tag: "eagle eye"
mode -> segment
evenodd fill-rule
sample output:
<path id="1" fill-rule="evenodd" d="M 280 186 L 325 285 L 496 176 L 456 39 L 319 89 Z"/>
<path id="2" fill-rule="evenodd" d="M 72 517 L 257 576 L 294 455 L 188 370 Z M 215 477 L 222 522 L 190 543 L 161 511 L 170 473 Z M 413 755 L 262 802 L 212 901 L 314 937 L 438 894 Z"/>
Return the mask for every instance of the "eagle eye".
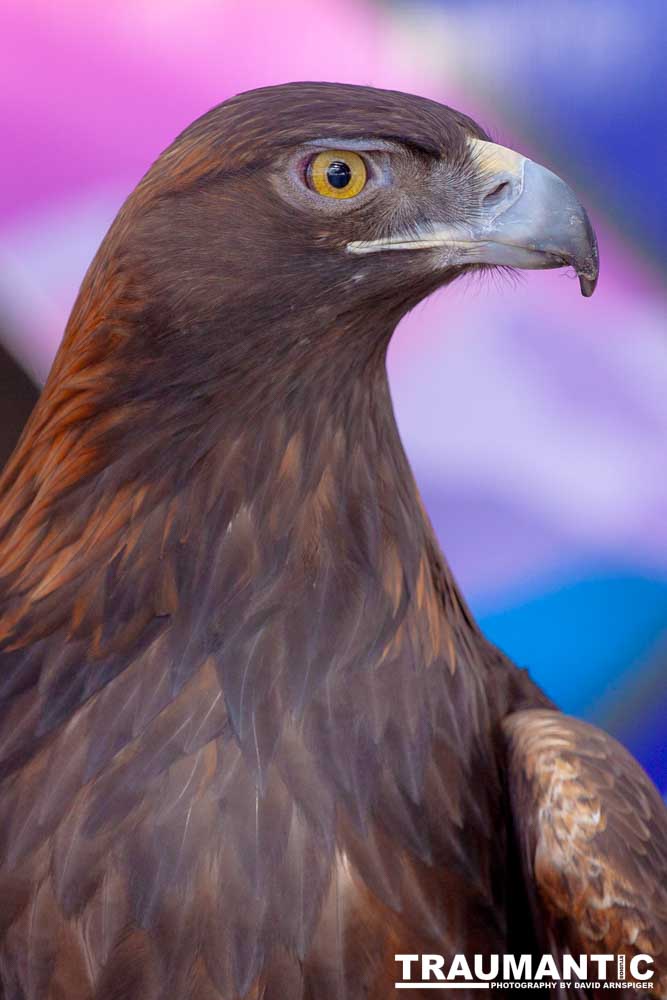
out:
<path id="1" fill-rule="evenodd" d="M 351 151 L 331 149 L 317 153 L 309 162 L 306 173 L 306 179 L 309 187 L 318 194 L 328 198 L 343 199 L 351 198 L 362 192 L 367 180 L 367 171 L 365 163 L 361 156 Z"/>

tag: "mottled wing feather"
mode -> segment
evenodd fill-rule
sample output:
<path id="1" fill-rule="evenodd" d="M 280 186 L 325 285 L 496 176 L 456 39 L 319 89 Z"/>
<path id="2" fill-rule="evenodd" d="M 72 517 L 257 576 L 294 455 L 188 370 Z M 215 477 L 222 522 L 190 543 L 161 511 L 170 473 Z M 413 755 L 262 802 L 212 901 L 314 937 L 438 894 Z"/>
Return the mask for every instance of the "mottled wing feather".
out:
<path id="1" fill-rule="evenodd" d="M 528 710 L 513 714 L 503 723 L 509 750 L 512 807 L 526 875 L 536 891 L 535 908 L 548 927 L 548 945 L 575 954 L 648 954 L 654 959 L 655 985 L 652 996 L 667 995 L 667 810 L 654 786 L 639 765 L 619 743 L 596 727 L 552 711 Z"/>

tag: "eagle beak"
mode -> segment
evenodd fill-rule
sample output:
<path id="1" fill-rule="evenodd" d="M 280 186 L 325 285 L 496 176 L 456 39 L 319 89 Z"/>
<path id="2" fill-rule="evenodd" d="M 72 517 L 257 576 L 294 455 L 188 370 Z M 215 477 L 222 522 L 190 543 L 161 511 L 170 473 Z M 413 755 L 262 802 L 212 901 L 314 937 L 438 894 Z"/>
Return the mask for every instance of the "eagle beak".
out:
<path id="1" fill-rule="evenodd" d="M 571 189 L 555 174 L 514 151 L 492 143 L 469 139 L 477 176 L 474 181 L 475 203 L 466 221 L 446 225 L 432 223 L 415 232 L 386 239 L 348 243 L 348 251 L 359 254 L 387 250 L 437 249 L 442 252 L 441 265 L 448 266 L 478 263 L 537 269 L 572 266 L 578 275 L 582 294 L 587 297 L 595 291 L 599 270 L 597 242 L 587 215 Z"/>

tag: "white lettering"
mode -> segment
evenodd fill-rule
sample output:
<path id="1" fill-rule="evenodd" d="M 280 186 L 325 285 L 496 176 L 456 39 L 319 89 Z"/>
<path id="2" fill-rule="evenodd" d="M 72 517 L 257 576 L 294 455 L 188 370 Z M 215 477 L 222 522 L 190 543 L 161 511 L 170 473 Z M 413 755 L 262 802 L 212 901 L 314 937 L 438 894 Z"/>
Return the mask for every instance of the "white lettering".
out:
<path id="1" fill-rule="evenodd" d="M 465 956 L 457 954 L 452 960 L 447 978 L 451 980 L 459 976 L 461 976 L 467 980 L 472 980 L 472 975 Z"/>
<path id="2" fill-rule="evenodd" d="M 648 954 L 640 954 L 630 959 L 630 972 L 633 979 L 642 980 L 646 980 L 652 977 L 655 971 L 651 969 L 647 969 L 642 973 L 639 969 L 639 963 L 653 964 L 653 960 Z"/>
<path id="3" fill-rule="evenodd" d="M 474 960 L 474 967 L 475 977 L 479 980 L 490 980 L 494 979 L 498 976 L 499 968 L 499 957 L 496 953 L 490 956 L 490 967 L 488 973 L 484 969 L 484 956 L 475 953 Z"/>
<path id="4" fill-rule="evenodd" d="M 578 955 L 579 961 L 577 962 L 574 955 L 566 954 L 562 955 L 563 974 L 563 978 L 567 980 L 572 980 L 573 973 L 579 980 L 588 978 L 588 967 L 587 956 Z"/>
<path id="5" fill-rule="evenodd" d="M 534 978 L 539 981 L 547 976 L 552 979 L 556 980 L 560 978 L 558 968 L 552 955 L 543 955 L 536 970 Z"/>
<path id="6" fill-rule="evenodd" d="M 597 955 L 595 954 L 590 956 L 591 961 L 597 964 L 598 969 L 597 976 L 597 980 L 605 980 L 607 977 L 607 966 L 609 963 L 614 961 L 614 956 L 609 954 Z"/>
<path id="7" fill-rule="evenodd" d="M 421 960 L 421 972 L 423 981 L 428 981 L 432 974 L 439 980 L 445 980 L 446 977 L 443 971 L 444 961 L 444 957 L 440 955 L 424 954 Z"/>
<path id="8" fill-rule="evenodd" d="M 517 980 L 525 978 L 528 979 L 532 978 L 532 956 L 526 954 L 520 956 L 518 964 L 514 955 L 508 954 L 503 956 L 503 980 Z"/>
<path id="9" fill-rule="evenodd" d="M 402 963 L 402 978 L 409 981 L 411 977 L 411 967 L 412 963 L 417 961 L 420 957 L 416 954 L 395 954 L 395 961 Z"/>

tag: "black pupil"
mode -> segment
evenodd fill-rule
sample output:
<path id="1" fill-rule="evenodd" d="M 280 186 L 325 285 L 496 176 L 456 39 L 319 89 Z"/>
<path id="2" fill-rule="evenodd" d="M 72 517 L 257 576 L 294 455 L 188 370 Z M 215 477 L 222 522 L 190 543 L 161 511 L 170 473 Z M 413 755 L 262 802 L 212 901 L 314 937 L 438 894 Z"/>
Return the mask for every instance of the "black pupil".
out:
<path id="1" fill-rule="evenodd" d="M 337 189 L 341 189 L 347 186 L 352 178 L 351 170 L 347 163 L 340 161 L 333 161 L 327 168 L 326 176 L 328 181 L 331 186 Z"/>

